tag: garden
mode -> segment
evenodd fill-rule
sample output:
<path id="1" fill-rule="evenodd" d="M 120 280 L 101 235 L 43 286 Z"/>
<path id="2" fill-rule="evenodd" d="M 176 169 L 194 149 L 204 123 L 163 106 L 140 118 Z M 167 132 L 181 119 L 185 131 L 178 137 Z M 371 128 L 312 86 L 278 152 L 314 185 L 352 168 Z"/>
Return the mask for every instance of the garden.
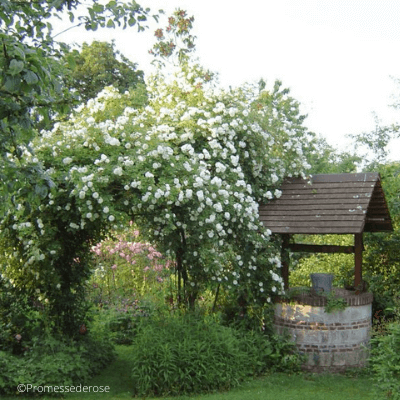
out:
<path id="1" fill-rule="evenodd" d="M 345 375 L 315 375 L 301 372 L 303 359 L 287 336 L 277 335 L 273 327 L 274 299 L 284 293 L 280 256 L 281 240 L 259 221 L 258 206 L 280 196 L 283 179 L 325 171 L 321 158 L 337 157 L 337 168 L 352 173 L 358 159 L 330 150 L 305 127 L 298 103 L 278 80 L 269 90 L 262 81 L 226 91 L 219 88 L 213 74 L 191 59 L 195 39 L 191 34 L 193 19 L 180 9 L 169 18 L 166 30 L 156 30 L 156 43 L 152 51 L 160 66 L 157 74 L 142 79 L 135 74 L 135 86 L 124 90 L 109 85 L 99 89 L 96 95 L 84 101 L 79 96 L 80 85 L 68 90 L 68 71 L 76 67 L 76 54 L 50 40 L 51 25 L 43 23 L 53 12 L 66 9 L 73 21 L 75 2 L 61 1 L 26 4 L 6 1 L 1 4 L 2 72 L 1 126 L 0 303 L 0 393 L 5 400 L 26 396 L 121 399 L 135 397 L 258 399 L 333 398 L 400 398 L 399 377 L 398 267 L 399 165 L 395 163 L 371 164 L 369 168 L 379 169 L 395 229 L 389 237 L 372 235 L 365 238 L 366 277 L 376 298 L 374 305 L 375 325 L 369 366 L 363 370 L 347 371 Z M 105 7 L 95 2 L 85 22 L 87 29 L 121 24 L 142 26 L 150 11 L 136 5 L 111 1 Z M 307 286 L 310 272 L 334 272 L 337 280 L 347 280 L 352 269 L 347 259 L 335 262 L 342 268 L 332 271 L 331 260 L 310 256 L 291 260 L 293 283 Z M 173 72 L 165 73 L 164 62 L 176 58 Z M 82 387 L 90 386 L 102 392 L 82 393 Z M 19 22 L 14 16 L 36 27 L 32 31 Z M 42 44 L 35 47 L 27 38 Z M 319 237 L 309 239 L 318 244 Z"/>

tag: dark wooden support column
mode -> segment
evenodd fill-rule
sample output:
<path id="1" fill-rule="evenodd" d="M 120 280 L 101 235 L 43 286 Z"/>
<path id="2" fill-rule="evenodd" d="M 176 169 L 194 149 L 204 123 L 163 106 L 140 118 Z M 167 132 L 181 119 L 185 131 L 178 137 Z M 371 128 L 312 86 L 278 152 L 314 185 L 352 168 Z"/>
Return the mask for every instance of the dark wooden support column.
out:
<path id="1" fill-rule="evenodd" d="M 355 242 L 354 240 L 355 248 L 355 274 L 354 285 L 356 288 L 361 284 L 362 280 L 362 264 L 363 242 L 363 235 L 364 234 L 360 233 L 359 234 L 355 234 Z"/>
<path id="2" fill-rule="evenodd" d="M 282 240 L 281 257 L 282 271 L 282 275 L 284 283 L 284 288 L 286 291 L 289 287 L 289 259 L 290 261 L 289 254 L 289 247 L 290 235 L 288 234 L 282 234 Z"/>

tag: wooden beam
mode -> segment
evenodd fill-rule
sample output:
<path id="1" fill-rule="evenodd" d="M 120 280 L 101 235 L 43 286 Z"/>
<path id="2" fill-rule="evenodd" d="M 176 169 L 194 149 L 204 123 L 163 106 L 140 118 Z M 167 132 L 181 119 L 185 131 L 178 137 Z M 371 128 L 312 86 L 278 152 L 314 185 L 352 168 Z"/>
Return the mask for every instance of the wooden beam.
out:
<path id="1" fill-rule="evenodd" d="M 327 245 L 318 245 L 296 244 L 289 244 L 288 247 L 290 251 L 295 252 L 301 252 L 324 253 L 341 253 L 350 254 L 355 253 L 355 246 L 349 246 Z"/>
<path id="2" fill-rule="evenodd" d="M 357 287 L 356 288 L 361 284 L 362 280 L 362 264 L 363 242 L 363 237 L 362 233 L 358 233 L 360 234 L 355 234 L 355 238 L 354 242 L 355 246 L 355 272 L 354 287 Z"/>
<path id="3" fill-rule="evenodd" d="M 289 261 L 290 261 L 288 248 L 290 239 L 290 235 L 288 234 L 282 234 L 282 239 L 281 256 L 282 272 L 282 276 L 284 283 L 284 288 L 285 290 L 289 289 Z"/>

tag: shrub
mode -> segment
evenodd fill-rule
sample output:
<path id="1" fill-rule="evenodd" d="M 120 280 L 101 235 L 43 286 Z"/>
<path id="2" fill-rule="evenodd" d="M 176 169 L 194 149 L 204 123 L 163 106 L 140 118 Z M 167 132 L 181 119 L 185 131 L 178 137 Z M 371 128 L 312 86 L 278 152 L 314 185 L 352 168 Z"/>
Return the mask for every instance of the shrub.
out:
<path id="1" fill-rule="evenodd" d="M 299 372 L 302 361 L 302 357 L 296 351 L 294 343 L 287 338 L 276 335 L 267 335 L 262 332 L 255 331 L 239 332 L 241 349 L 246 353 L 249 359 L 249 371 L 253 375 L 259 375 L 269 371 L 272 372 Z"/>
<path id="2" fill-rule="evenodd" d="M 137 395 L 158 395 L 190 393 L 197 393 L 228 389 L 235 386 L 247 375 L 253 373 L 249 367 L 249 359 L 233 329 L 222 326 L 211 320 L 206 320 L 192 314 L 185 315 L 174 315 L 168 318 L 151 319 L 142 325 L 134 343 L 132 355 L 133 365 L 132 374 L 133 384 Z"/>
<path id="3" fill-rule="evenodd" d="M 292 352 L 294 346 L 280 337 L 268 337 L 261 332 L 238 330 L 221 325 L 214 319 L 191 314 L 179 315 L 175 314 L 169 317 L 153 318 L 143 322 L 134 341 L 132 356 L 133 367 L 132 372 L 133 387 L 137 395 L 143 396 L 152 395 L 172 395 L 208 392 L 216 390 L 226 390 L 235 386 L 241 381 L 251 376 L 259 375 L 269 370 L 279 371 L 288 369 L 295 370 L 299 367 L 300 357 Z"/>
<path id="4" fill-rule="evenodd" d="M 35 300 L 28 296 L 22 294 L 8 282 L 4 282 L 0 276 L 0 350 L 11 352 L 14 354 L 21 354 L 25 346 L 30 346 L 33 338 L 38 336 L 52 325 L 52 321 L 48 318 L 47 311 L 45 304 Z M 20 337 L 24 340 L 15 339 Z"/>
<path id="5" fill-rule="evenodd" d="M 372 346 L 370 358 L 371 369 L 374 373 L 374 379 L 376 383 L 377 392 L 385 398 L 396 400 L 400 400 L 400 321 L 388 323 L 382 332 L 371 339 L 371 346 Z"/>
<path id="6" fill-rule="evenodd" d="M 144 300 L 140 302 L 136 299 L 122 298 L 120 302 L 104 306 L 103 308 L 98 310 L 95 325 L 101 329 L 106 330 L 109 338 L 116 344 L 124 344 L 128 345 L 132 344 L 136 332 L 141 319 L 149 316 L 153 312 L 151 304 L 147 304 Z"/>
<path id="7" fill-rule="evenodd" d="M 17 394 L 17 385 L 23 383 L 28 383 L 37 386 L 53 385 L 58 386 L 70 386 L 84 383 L 114 358 L 114 350 L 109 340 L 96 335 L 96 339 L 88 335 L 77 341 L 49 336 L 33 341 L 32 347 L 26 350 L 23 356 L 13 354 L 9 352 L 0 352 L 0 393 L 9 394 Z"/>

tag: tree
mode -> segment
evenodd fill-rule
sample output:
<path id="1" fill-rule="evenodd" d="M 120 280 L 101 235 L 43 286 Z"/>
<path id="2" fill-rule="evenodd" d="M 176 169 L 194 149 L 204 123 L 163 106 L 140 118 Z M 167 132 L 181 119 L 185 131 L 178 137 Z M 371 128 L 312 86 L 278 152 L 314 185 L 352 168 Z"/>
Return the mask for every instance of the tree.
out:
<path id="1" fill-rule="evenodd" d="M 381 126 L 377 117 L 376 119 L 376 129 L 369 132 L 364 132 L 354 135 L 350 135 L 350 137 L 353 141 L 355 150 L 359 155 L 360 158 L 363 162 L 360 168 L 372 171 L 378 169 L 387 162 L 388 148 L 392 139 L 399 136 L 400 127 L 395 125 L 389 126 Z"/>
<path id="2" fill-rule="evenodd" d="M 57 226 L 57 220 L 44 213 L 41 204 L 55 190 L 63 191 L 63 183 L 54 182 L 45 170 L 41 161 L 34 153 L 31 143 L 37 135 L 36 127 L 39 115 L 47 125 L 49 118 L 57 112 L 66 113 L 75 103 L 75 98 L 62 83 L 65 71 L 62 60 L 69 50 L 65 44 L 55 41 L 52 35 L 52 26 L 49 20 L 52 16 L 58 17 L 62 11 L 67 12 L 71 22 L 74 23 L 77 9 L 81 2 L 72 0 L 59 0 L 45 1 L 1 0 L 0 5 L 0 160 L 0 191 L 1 195 L 0 218 L 0 231 L 3 257 L 2 274 L 10 267 L 9 257 L 13 258 L 18 253 L 25 254 L 22 259 L 16 258 L 16 262 L 24 271 L 29 264 L 31 271 L 37 271 L 35 281 L 45 270 L 35 263 L 42 257 L 40 250 L 46 246 L 50 249 L 52 243 L 38 237 L 43 229 L 45 220 L 48 232 L 56 232 L 63 229 L 61 225 Z M 68 236 L 64 231 L 64 254 L 58 258 L 57 275 L 66 277 L 69 287 L 52 309 L 56 319 L 65 329 L 65 333 L 70 334 L 75 331 L 71 321 L 79 320 L 78 314 L 83 312 L 79 307 L 81 284 L 88 275 L 88 269 L 79 270 L 77 260 L 85 262 L 90 238 L 101 237 L 101 232 L 84 233 Z M 99 27 L 125 27 L 137 25 L 139 31 L 144 29 L 143 24 L 149 16 L 149 9 L 143 9 L 137 2 L 109 1 L 105 6 L 94 0 L 87 8 L 88 16 L 77 16 L 78 25 L 83 25 L 89 30 L 95 30 Z M 9 223 L 20 214 L 21 210 L 28 215 L 37 215 L 31 226 L 40 231 L 28 235 L 32 242 L 25 242 L 23 231 L 10 241 L 6 238 L 10 230 L 3 225 L 8 219 Z M 19 287 L 20 293 L 45 300 L 39 293 L 40 289 L 33 284 Z M 75 254 L 74 258 L 69 258 L 68 252 Z M 24 227 L 29 228 L 30 222 Z M 76 293 L 73 286 L 78 288 Z"/>
<path id="3" fill-rule="evenodd" d="M 81 101 L 86 101 L 94 97 L 107 86 L 111 85 L 115 87 L 121 92 L 134 88 L 139 84 L 144 84 L 144 75 L 143 71 L 137 70 L 137 64 L 132 62 L 115 49 L 115 43 L 94 41 L 91 45 L 84 43 L 81 52 L 74 52 L 75 64 L 71 70 L 71 74 L 66 77 L 70 79 L 68 85 L 71 89 L 76 91 Z"/>
<path id="4" fill-rule="evenodd" d="M 355 173 L 363 158 L 355 153 L 340 151 L 330 146 L 324 138 L 315 136 L 310 142 L 310 145 L 307 154 L 308 161 L 311 166 L 310 174 L 344 173 Z"/>
<path id="5" fill-rule="evenodd" d="M 17 192 L 24 192 L 27 201 L 36 207 L 53 184 L 44 177 L 40 164 L 31 164 L 28 169 L 22 166 L 21 162 L 25 156 L 24 152 L 32 152 L 29 144 L 36 135 L 35 126 L 38 114 L 47 123 L 50 115 L 56 112 L 65 113 L 72 107 L 74 98 L 62 83 L 64 70 L 60 61 L 69 49 L 66 45 L 55 41 L 52 35 L 52 26 L 48 19 L 53 16 L 59 17 L 61 12 L 67 12 L 72 23 L 75 19 L 75 13 L 80 1 L 71 0 L 33 1 L 15 0 L 2 0 L 0 4 L 0 38 L 1 44 L 0 61 L 0 157 L 2 161 L 0 165 L 0 188 L 3 197 L 11 197 Z M 94 0 L 87 9 L 89 16 L 78 16 L 79 25 L 83 25 L 89 30 L 95 30 L 99 27 L 132 26 L 136 24 L 139 30 L 144 30 L 142 23 L 147 20 L 149 9 L 143 9 L 137 2 L 110 1 L 105 6 Z"/>

